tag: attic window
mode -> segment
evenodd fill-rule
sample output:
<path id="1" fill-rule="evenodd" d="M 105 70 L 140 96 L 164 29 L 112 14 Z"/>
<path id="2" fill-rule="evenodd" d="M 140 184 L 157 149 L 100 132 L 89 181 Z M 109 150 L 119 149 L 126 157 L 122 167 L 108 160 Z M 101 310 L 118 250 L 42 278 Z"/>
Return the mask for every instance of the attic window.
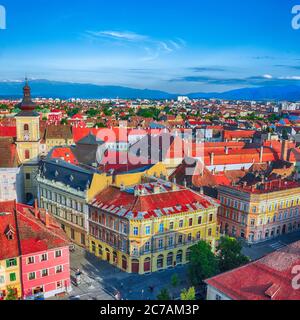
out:
<path id="1" fill-rule="evenodd" d="M 15 231 L 14 230 L 12 226 L 8 226 L 8 228 L 6 232 L 6 236 L 8 240 L 13 240 L 14 238 Z"/>
<path id="2" fill-rule="evenodd" d="M 274 299 L 277 294 L 278 293 L 280 289 L 280 285 L 276 284 L 272 284 L 265 292 L 265 295 L 271 299 Z"/>

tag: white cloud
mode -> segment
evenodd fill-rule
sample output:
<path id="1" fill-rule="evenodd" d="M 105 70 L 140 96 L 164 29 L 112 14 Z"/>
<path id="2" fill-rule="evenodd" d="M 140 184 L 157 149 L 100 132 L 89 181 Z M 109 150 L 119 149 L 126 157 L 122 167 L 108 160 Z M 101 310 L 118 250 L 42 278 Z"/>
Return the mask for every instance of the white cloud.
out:
<path id="1" fill-rule="evenodd" d="M 87 34 L 91 35 L 95 37 L 107 37 L 118 40 L 137 41 L 144 41 L 148 39 L 148 37 L 143 35 L 138 34 L 133 32 L 129 32 L 125 31 L 126 32 L 118 31 L 87 31 Z"/>
<path id="2" fill-rule="evenodd" d="M 266 74 L 262 76 L 264 77 L 262 78 L 269 79 L 273 79 L 273 76 L 268 74 Z"/>
<path id="3" fill-rule="evenodd" d="M 134 32 L 128 31 L 105 30 L 103 31 L 86 31 L 86 35 L 94 38 L 95 39 L 100 38 L 104 38 L 109 39 L 112 41 L 117 41 L 122 42 L 133 43 L 141 48 L 147 54 L 140 59 L 143 61 L 149 61 L 157 59 L 161 54 L 169 54 L 182 48 L 187 44 L 183 39 L 179 38 L 172 39 L 168 40 L 159 40 L 146 35 L 140 34 Z"/>

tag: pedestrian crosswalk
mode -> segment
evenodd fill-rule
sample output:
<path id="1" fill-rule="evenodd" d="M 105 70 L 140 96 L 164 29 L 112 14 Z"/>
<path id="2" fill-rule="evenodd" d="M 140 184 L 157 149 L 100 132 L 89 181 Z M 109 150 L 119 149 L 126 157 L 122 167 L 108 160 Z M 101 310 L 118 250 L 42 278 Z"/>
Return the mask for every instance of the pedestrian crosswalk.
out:
<path id="1" fill-rule="evenodd" d="M 270 244 L 270 247 L 275 250 L 276 250 L 276 251 L 281 249 L 285 247 L 286 247 L 286 243 L 285 245 L 284 243 L 279 241 L 279 242 L 274 243 Z"/>

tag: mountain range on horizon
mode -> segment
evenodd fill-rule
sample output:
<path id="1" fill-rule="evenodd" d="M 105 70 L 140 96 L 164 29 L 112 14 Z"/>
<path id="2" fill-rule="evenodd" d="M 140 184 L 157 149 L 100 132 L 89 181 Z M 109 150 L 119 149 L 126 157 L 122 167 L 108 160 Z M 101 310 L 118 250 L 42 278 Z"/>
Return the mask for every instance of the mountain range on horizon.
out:
<path id="1" fill-rule="evenodd" d="M 187 94 L 174 94 L 158 90 L 144 89 L 139 89 L 121 86 L 113 86 L 89 84 L 44 80 L 31 80 L 30 84 L 32 88 L 32 97 L 56 98 L 67 99 L 73 98 L 90 99 L 98 99 L 109 98 L 107 99 L 121 98 L 136 99 L 134 98 L 147 99 L 175 99 L 181 95 L 196 99 L 198 98 L 209 99 L 213 98 L 217 99 L 234 100 L 247 100 L 262 101 L 266 100 L 285 101 L 300 101 L 300 86 L 295 85 L 279 86 L 254 87 L 238 89 L 222 92 L 208 92 L 210 93 L 199 92 Z M 15 81 L 0 81 L 0 98 L 18 98 L 22 97 L 22 90 L 24 83 Z"/>

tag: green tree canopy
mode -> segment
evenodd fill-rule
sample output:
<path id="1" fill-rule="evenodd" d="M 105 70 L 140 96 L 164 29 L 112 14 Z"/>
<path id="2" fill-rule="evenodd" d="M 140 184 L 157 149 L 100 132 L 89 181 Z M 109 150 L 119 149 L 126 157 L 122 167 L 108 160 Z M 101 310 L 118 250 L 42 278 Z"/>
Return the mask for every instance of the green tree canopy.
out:
<path id="1" fill-rule="evenodd" d="M 171 300 L 171 298 L 168 290 L 169 289 L 163 288 L 157 296 L 157 299 L 160 300 L 164 301 Z"/>
<path id="2" fill-rule="evenodd" d="M 249 258 L 243 255 L 242 252 L 242 246 L 241 242 L 233 238 L 226 236 L 227 237 L 222 237 L 219 242 L 219 244 L 217 248 L 218 254 L 218 258 L 219 268 L 221 272 L 225 272 L 234 269 L 243 265 L 249 262 Z"/>
<path id="3" fill-rule="evenodd" d="M 8 300 L 17 300 L 17 298 L 16 293 L 14 289 L 10 287 L 8 287 L 7 294 L 5 299 Z"/>
<path id="4" fill-rule="evenodd" d="M 213 276 L 217 274 L 218 270 L 218 266 L 217 259 L 212 250 L 210 245 L 206 241 L 201 240 L 200 242 L 195 245 L 191 248 L 191 255 L 189 271 L 189 276 L 191 281 L 194 285 L 198 285 L 202 283 L 202 281 Z"/>
<path id="5" fill-rule="evenodd" d="M 192 287 L 188 289 L 184 289 L 181 293 L 181 300 L 184 301 L 192 301 L 196 300 L 196 294 L 195 287 Z"/>

